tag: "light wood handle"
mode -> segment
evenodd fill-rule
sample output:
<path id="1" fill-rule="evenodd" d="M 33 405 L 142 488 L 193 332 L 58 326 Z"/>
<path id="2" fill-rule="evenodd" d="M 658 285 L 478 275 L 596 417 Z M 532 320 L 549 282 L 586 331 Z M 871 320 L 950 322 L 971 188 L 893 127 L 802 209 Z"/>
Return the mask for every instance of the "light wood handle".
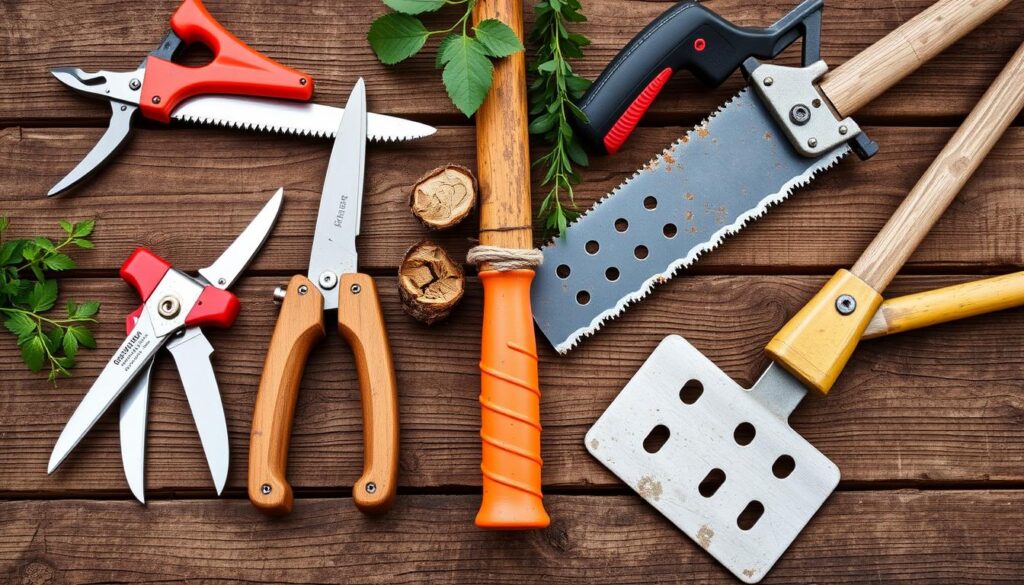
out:
<path id="1" fill-rule="evenodd" d="M 848 116 L 867 104 L 1009 4 L 1011 0 L 940 0 L 825 76 L 819 87 L 842 116 Z M 957 83 L 953 78 L 949 83 Z"/>
<path id="2" fill-rule="evenodd" d="M 1024 305 L 1024 271 L 886 300 L 877 311 L 862 335 L 862 339 L 870 339 L 982 314 Z"/>
<path id="3" fill-rule="evenodd" d="M 343 274 L 339 281 L 338 329 L 352 349 L 360 386 L 364 436 L 364 472 L 353 487 L 353 498 L 357 507 L 365 513 L 382 513 L 390 508 L 396 495 L 399 458 L 399 432 L 396 379 L 383 316 L 374 280 L 366 274 Z"/>
<path id="4" fill-rule="evenodd" d="M 255 507 L 268 514 L 277 515 L 290 513 L 293 499 L 292 490 L 286 478 L 287 459 L 295 407 L 302 376 L 309 353 L 316 344 L 325 337 L 323 314 L 323 299 L 314 284 L 303 276 L 294 276 L 289 283 L 272 336 L 259 386 L 254 410 L 249 452 L 248 487 L 249 498 Z"/>
<path id="5" fill-rule="evenodd" d="M 1003 70 L 966 119 L 856 263 L 851 271 L 877 291 L 884 290 L 972 175 L 1024 106 L 1024 45 L 1020 46 Z"/>

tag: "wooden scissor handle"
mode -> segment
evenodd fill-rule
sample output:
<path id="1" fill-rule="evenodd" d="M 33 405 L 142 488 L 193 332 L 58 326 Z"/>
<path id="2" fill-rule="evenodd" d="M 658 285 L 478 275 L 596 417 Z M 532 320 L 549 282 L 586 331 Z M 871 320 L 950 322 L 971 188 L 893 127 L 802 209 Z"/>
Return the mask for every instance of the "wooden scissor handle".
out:
<path id="1" fill-rule="evenodd" d="M 357 507 L 365 513 L 379 513 L 387 511 L 391 506 L 396 495 L 399 457 L 399 432 L 396 379 L 383 316 L 374 280 L 366 274 L 344 274 L 339 278 L 338 329 L 352 349 L 360 386 L 364 432 L 364 471 L 353 487 L 353 498 Z"/>
<path id="2" fill-rule="evenodd" d="M 295 407 L 301 380 L 307 359 L 313 347 L 325 337 L 323 314 L 323 297 L 313 283 L 303 276 L 296 275 L 289 283 L 274 330 L 264 366 L 256 399 L 250 441 L 248 477 L 248 491 L 251 502 L 260 510 L 271 515 L 287 514 L 291 510 L 293 498 L 292 490 L 286 478 L 287 459 Z"/>

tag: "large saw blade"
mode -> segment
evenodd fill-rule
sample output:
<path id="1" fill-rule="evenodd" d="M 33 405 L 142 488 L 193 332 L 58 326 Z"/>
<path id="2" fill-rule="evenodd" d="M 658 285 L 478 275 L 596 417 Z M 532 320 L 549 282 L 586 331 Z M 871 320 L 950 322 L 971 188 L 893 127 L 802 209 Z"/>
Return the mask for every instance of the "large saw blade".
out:
<path id="1" fill-rule="evenodd" d="M 783 200 L 796 188 L 806 184 L 820 171 L 830 167 L 851 150 L 845 144 L 815 159 L 797 154 L 756 94 L 744 89 L 704 122 L 693 129 L 631 177 L 569 227 L 564 238 L 557 238 L 543 249 L 543 264 L 538 268 L 531 292 L 534 320 L 558 352 L 566 353 L 584 336 L 594 333 L 606 320 L 616 317 L 630 304 L 646 296 L 654 286 L 671 278 L 678 270 L 695 262 L 700 255 L 718 246 L 725 237 L 742 229 L 748 222 L 764 214 L 770 206 Z"/>
<path id="2" fill-rule="evenodd" d="M 341 108 L 312 103 L 229 95 L 203 95 L 190 98 L 175 108 L 171 115 L 172 120 L 192 123 L 294 135 L 333 138 L 345 111 Z M 367 119 L 367 137 L 374 141 L 406 141 L 430 136 L 437 131 L 434 127 L 398 117 L 369 113 Z"/>

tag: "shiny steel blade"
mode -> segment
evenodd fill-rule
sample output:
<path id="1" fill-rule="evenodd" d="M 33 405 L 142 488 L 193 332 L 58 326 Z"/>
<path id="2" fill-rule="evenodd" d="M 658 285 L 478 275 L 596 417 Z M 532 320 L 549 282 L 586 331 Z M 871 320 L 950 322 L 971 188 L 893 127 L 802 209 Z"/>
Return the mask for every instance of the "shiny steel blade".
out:
<path id="1" fill-rule="evenodd" d="M 283 188 L 279 188 L 257 215 L 213 264 L 197 271 L 212 286 L 222 289 L 229 288 L 251 262 L 262 247 L 274 226 L 280 211 L 283 199 Z"/>
<path id="2" fill-rule="evenodd" d="M 817 173 L 832 166 L 850 150 L 844 145 L 816 159 L 798 155 L 754 92 L 744 89 L 710 118 L 693 129 L 640 170 L 568 228 L 565 238 L 557 239 L 542 249 L 544 256 L 532 286 L 532 304 L 535 321 L 556 350 L 564 354 L 582 338 L 595 332 L 605 321 L 619 315 L 630 304 L 644 298 L 654 286 L 671 278 L 678 270 L 697 261 L 700 255 L 717 247 L 723 240 L 766 212 L 769 207 L 786 199 L 794 189 L 808 184 Z"/>
<path id="3" fill-rule="evenodd" d="M 147 311 L 143 311 L 135 326 L 102 371 L 65 426 L 55 446 L 48 464 L 48 473 L 52 473 L 68 455 L 131 382 L 152 359 L 166 341 L 166 337 L 157 336 L 154 325 Z"/>
<path id="4" fill-rule="evenodd" d="M 148 411 L 149 386 L 154 360 L 150 360 L 135 379 L 121 400 L 119 419 L 119 435 L 122 465 L 129 488 L 140 503 L 145 503 L 144 482 L 146 432 Z"/>
<path id="5" fill-rule="evenodd" d="M 222 492 L 226 481 L 229 463 L 229 446 L 226 419 L 219 389 L 210 357 L 214 350 L 200 328 L 192 328 L 186 330 L 183 336 L 174 339 L 166 345 L 175 361 L 218 495 Z"/>
<path id="6" fill-rule="evenodd" d="M 344 114 L 344 109 L 312 103 L 238 96 L 209 95 L 190 98 L 175 108 L 171 115 L 171 119 L 185 122 L 251 130 L 319 137 L 334 137 Z M 427 137 L 435 133 L 436 129 L 428 125 L 392 116 L 369 113 L 367 123 L 367 133 L 370 140 L 383 142 L 404 141 Z"/>
<path id="7" fill-rule="evenodd" d="M 112 114 L 108 128 L 99 140 L 85 157 L 63 178 L 48 191 L 47 197 L 58 195 L 70 189 L 83 181 L 98 169 L 124 145 L 131 131 L 133 118 L 139 107 L 111 100 Z"/>
<path id="8" fill-rule="evenodd" d="M 357 257 L 355 239 L 359 232 L 359 224 L 363 187 L 367 124 L 365 86 L 361 77 L 352 90 L 334 143 L 322 192 L 310 260 L 308 278 L 315 283 L 324 297 L 324 310 L 337 308 L 338 294 L 336 288 L 337 278 L 340 274 L 357 272 Z"/>

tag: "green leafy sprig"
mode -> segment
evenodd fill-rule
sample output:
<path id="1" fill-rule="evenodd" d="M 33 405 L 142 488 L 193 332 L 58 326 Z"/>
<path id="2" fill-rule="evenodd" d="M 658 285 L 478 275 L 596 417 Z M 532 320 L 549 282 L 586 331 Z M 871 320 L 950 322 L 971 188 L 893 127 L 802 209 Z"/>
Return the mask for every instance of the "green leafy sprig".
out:
<path id="1" fill-rule="evenodd" d="M 584 47 L 591 43 L 583 34 L 569 32 L 567 24 L 585 21 L 579 0 L 541 0 L 536 6 L 537 19 L 528 39 L 537 49 L 529 70 L 535 77 L 529 87 L 530 118 L 530 134 L 541 135 L 551 147 L 550 151 L 534 161 L 534 166 L 546 167 L 541 186 L 551 186 L 538 211 L 538 218 L 548 231 L 557 231 L 559 237 L 563 237 L 568 223 L 578 215 L 574 200 L 573 187 L 582 180 L 573 165 L 587 166 L 589 161 L 570 122 L 570 116 L 586 123 L 588 117 L 573 103 L 585 93 L 591 83 L 574 72 L 567 59 L 582 58 Z M 563 192 L 568 201 L 563 202 Z"/>
<path id="2" fill-rule="evenodd" d="M 381 16 L 372 23 L 368 33 L 370 45 L 381 62 L 388 65 L 396 64 L 419 52 L 431 36 L 443 36 L 437 51 L 436 68 L 443 69 L 442 81 L 453 104 L 468 117 L 473 115 L 481 105 L 492 83 L 493 69 L 492 59 L 502 58 L 524 49 L 515 32 L 501 21 L 494 19 L 483 20 L 474 27 L 470 27 L 470 17 L 476 0 L 384 0 L 384 4 L 396 11 Z M 462 15 L 449 28 L 429 31 L 417 15 L 438 11 L 448 5 L 461 7 Z"/>
<path id="3" fill-rule="evenodd" d="M 55 383 L 58 375 L 70 376 L 79 347 L 95 348 L 95 340 L 87 324 L 96 322 L 94 318 L 100 307 L 98 302 L 76 303 L 70 300 L 66 306 L 66 318 L 55 318 L 42 315 L 54 307 L 58 297 L 58 282 L 46 277 L 46 272 L 56 272 L 74 268 L 76 263 L 63 251 L 69 246 L 91 249 L 95 245 L 87 238 L 93 231 L 95 221 L 90 220 L 72 224 L 64 219 L 60 223 L 65 235 L 58 244 L 43 236 L 27 239 L 3 240 L 10 223 L 6 216 L 0 216 L 0 314 L 3 318 L 5 327 L 16 337 L 24 362 L 34 372 L 39 372 L 48 364 L 50 369 L 48 379 Z"/>

